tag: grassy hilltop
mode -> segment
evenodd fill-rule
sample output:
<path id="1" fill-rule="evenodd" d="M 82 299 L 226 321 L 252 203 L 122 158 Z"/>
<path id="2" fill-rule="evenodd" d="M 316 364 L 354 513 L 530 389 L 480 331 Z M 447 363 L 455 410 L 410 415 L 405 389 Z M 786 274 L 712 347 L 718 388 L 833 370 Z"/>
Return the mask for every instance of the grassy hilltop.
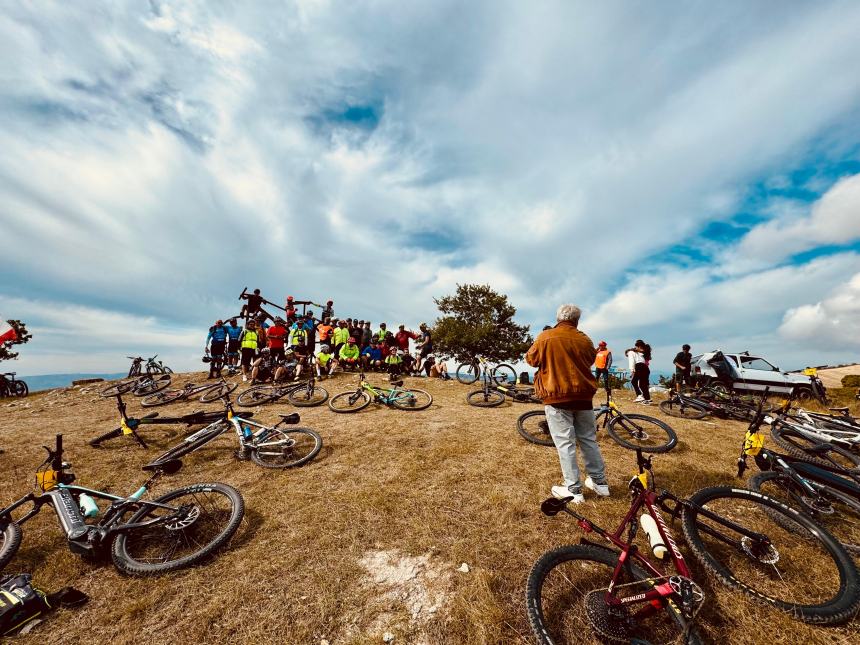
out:
<path id="1" fill-rule="evenodd" d="M 313 462 L 296 470 L 270 471 L 232 458 L 236 440 L 229 434 L 186 458 L 182 471 L 159 482 L 156 493 L 199 481 L 222 481 L 239 487 L 248 505 L 243 526 L 229 547 L 203 567 L 152 579 L 123 578 L 111 565 L 94 566 L 71 554 L 50 510 L 25 525 L 22 547 L 6 572 L 29 571 L 44 590 L 74 585 L 92 596 L 89 605 L 50 618 L 18 642 L 91 643 L 195 642 L 204 643 L 381 643 L 385 632 L 395 635 L 395 643 L 532 643 L 524 606 L 525 580 L 534 561 L 550 547 L 577 542 L 582 534 L 568 517 L 544 518 L 538 507 L 561 477 L 555 450 L 527 443 L 516 434 L 515 419 L 530 407 L 512 403 L 488 410 L 467 406 L 463 397 L 471 386 L 418 378 L 406 381 L 433 393 L 434 405 L 424 412 L 403 412 L 374 406 L 354 415 L 335 415 L 326 406 L 300 410 L 303 423 L 323 435 L 324 449 Z M 114 400 L 98 398 L 96 386 L 55 390 L 0 404 L 0 503 L 7 504 L 32 488 L 35 471 L 55 433 L 65 433 L 66 456 L 82 485 L 131 493 L 145 478 L 140 466 L 182 436 L 181 427 L 143 427 L 150 451 L 119 439 L 96 451 L 86 441 L 118 425 Z M 860 624 L 830 630 L 808 626 L 757 605 L 709 580 L 700 567 L 692 567 L 708 598 L 701 618 L 708 641 L 738 643 L 847 643 L 860 641 Z M 654 459 L 657 484 L 682 496 L 709 485 L 736 484 L 735 464 L 745 424 L 719 421 L 686 421 L 666 418 L 679 435 L 679 447 Z M 626 483 L 635 470 L 635 458 L 604 434 L 600 438 L 614 495 L 607 501 L 588 497 L 584 512 L 603 526 L 616 525 L 627 508 Z M 275 422 L 277 413 L 293 411 L 285 400 L 255 410 L 255 418 Z M 321 384 L 333 394 L 355 386 L 356 375 L 340 375 Z M 624 409 L 663 417 L 656 405 L 644 411 L 624 391 L 616 396 Z M 164 407 L 162 415 L 210 407 L 193 401 Z M 174 384 L 203 380 L 205 373 L 175 375 Z M 128 396 L 130 416 L 142 413 L 137 399 Z M 677 524 L 674 535 L 684 544 Z"/>

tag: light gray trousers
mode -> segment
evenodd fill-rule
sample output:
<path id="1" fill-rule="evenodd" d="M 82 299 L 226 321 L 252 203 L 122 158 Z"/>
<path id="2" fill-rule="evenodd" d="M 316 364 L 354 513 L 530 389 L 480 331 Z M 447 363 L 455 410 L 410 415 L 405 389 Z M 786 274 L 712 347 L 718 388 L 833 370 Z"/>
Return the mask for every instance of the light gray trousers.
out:
<path id="1" fill-rule="evenodd" d="M 549 429 L 557 449 L 565 485 L 569 488 L 581 488 L 579 467 L 577 461 L 577 444 L 581 449 L 586 471 L 595 483 L 605 483 L 605 464 L 597 442 L 594 410 L 567 410 L 545 405 L 545 411 Z"/>

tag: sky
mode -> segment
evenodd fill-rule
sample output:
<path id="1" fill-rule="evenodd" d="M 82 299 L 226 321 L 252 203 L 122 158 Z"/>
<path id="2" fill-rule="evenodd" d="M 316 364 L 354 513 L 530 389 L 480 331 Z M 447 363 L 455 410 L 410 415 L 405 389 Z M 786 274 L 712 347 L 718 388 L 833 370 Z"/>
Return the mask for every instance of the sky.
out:
<path id="1" fill-rule="evenodd" d="M 860 344 L 860 2 L 452 2 L 235 2 L 138 1 L 8 3 L 0 14 L 0 315 L 26 321 L 34 337 L 9 368 L 25 374 L 124 370 L 130 354 L 158 354 L 179 370 L 199 366 L 208 325 L 238 310 L 241 289 L 258 287 L 268 299 L 334 300 L 336 313 L 409 326 L 437 317 L 433 298 L 452 293 L 458 283 L 485 283 L 508 295 L 520 321 L 540 330 L 566 301 L 582 306 L 581 329 L 620 352 L 641 337 L 655 348 L 652 368 L 668 369 L 679 345 L 758 353 L 784 369 L 859 361 Z"/>

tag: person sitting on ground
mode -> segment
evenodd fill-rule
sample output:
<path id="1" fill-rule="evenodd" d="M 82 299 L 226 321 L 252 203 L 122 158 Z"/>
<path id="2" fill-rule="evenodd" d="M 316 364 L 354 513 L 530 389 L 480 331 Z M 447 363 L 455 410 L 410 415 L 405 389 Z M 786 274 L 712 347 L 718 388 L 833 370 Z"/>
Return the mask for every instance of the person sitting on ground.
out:
<path id="1" fill-rule="evenodd" d="M 239 362 L 240 339 L 243 331 L 242 327 L 237 325 L 237 318 L 232 318 L 229 325 L 225 326 L 228 338 L 227 351 L 227 360 L 229 365 L 233 366 L 237 366 Z"/>
<path id="2" fill-rule="evenodd" d="M 227 329 L 223 326 L 223 321 L 219 319 L 215 323 L 210 329 L 206 340 L 205 355 L 211 355 L 209 374 L 207 378 L 213 378 L 220 377 L 225 355 L 227 336 Z"/>
<path id="3" fill-rule="evenodd" d="M 691 367 L 692 355 L 690 351 L 691 348 L 689 344 L 684 344 L 681 351 L 677 353 L 673 362 L 675 369 L 675 390 L 680 393 L 684 385 L 691 387 Z"/>
<path id="4" fill-rule="evenodd" d="M 267 345 L 271 353 L 272 357 L 275 361 L 279 361 L 283 360 L 285 351 L 284 347 L 288 332 L 283 319 L 279 317 L 276 317 L 273 325 L 268 328 L 266 332 Z"/>
<path id="5" fill-rule="evenodd" d="M 562 304 L 557 311 L 557 325 L 552 329 L 540 333 L 524 357 L 528 364 L 538 369 L 534 379 L 535 395 L 544 402 L 547 423 L 557 450 L 564 479 L 564 486 L 553 486 L 551 492 L 555 497 L 577 503 L 584 502 L 584 497 L 577 457 L 577 447 L 581 450 L 588 475 L 583 485 L 604 498 L 610 494 L 605 472 L 605 464 L 597 441 L 592 399 L 597 390 L 596 381 L 591 371 L 596 353 L 593 341 L 577 328 L 581 312 L 574 304 Z"/>
<path id="6" fill-rule="evenodd" d="M 401 350 L 392 349 L 385 361 L 390 381 L 391 380 L 395 380 L 400 373 L 402 364 L 402 357 L 400 352 Z"/>
<path id="7" fill-rule="evenodd" d="M 396 344 L 399 349 L 408 352 L 409 350 L 409 341 L 417 339 L 417 335 L 411 331 L 405 329 L 405 324 L 400 324 L 398 328 L 398 332 L 393 336 Z"/>
<path id="8" fill-rule="evenodd" d="M 438 361 L 432 356 L 428 356 L 425 362 L 425 369 L 428 377 L 439 378 L 445 380 L 451 380 L 447 370 L 447 364 L 443 361 Z"/>
<path id="9" fill-rule="evenodd" d="M 247 322 L 247 327 L 243 332 L 240 339 L 241 358 L 241 362 L 243 377 L 243 382 L 247 382 L 251 368 L 251 364 L 255 357 L 258 350 L 258 342 L 260 338 L 255 320 L 252 319 Z"/>
<path id="10" fill-rule="evenodd" d="M 371 361 L 370 357 L 373 348 L 369 345 L 363 348 L 360 353 L 360 360 L 363 370 L 369 370 Z"/>
<path id="11" fill-rule="evenodd" d="M 402 366 L 402 373 L 408 375 L 414 374 L 415 369 L 415 359 L 413 355 L 407 351 L 401 350 Z"/>
<path id="12" fill-rule="evenodd" d="M 252 365 L 251 381 L 251 385 L 262 383 L 274 378 L 276 367 L 276 362 L 269 348 L 265 348 L 260 351 L 259 356 L 255 359 Z"/>
<path id="13" fill-rule="evenodd" d="M 599 388 L 600 385 L 600 377 L 604 376 L 606 390 L 610 388 L 609 373 L 612 363 L 612 355 L 611 350 L 609 350 L 605 341 L 600 341 L 597 349 L 594 366 L 595 368 L 595 377 Z"/>
<path id="14" fill-rule="evenodd" d="M 384 364 L 385 354 L 384 356 L 382 346 L 374 339 L 370 342 L 369 368 L 373 370 L 380 370 Z"/>
<path id="15" fill-rule="evenodd" d="M 353 370 L 360 365 L 360 354 L 359 349 L 355 343 L 355 338 L 350 336 L 347 340 L 347 344 L 342 347 L 338 355 L 338 361 L 340 366 L 345 369 Z"/>
<path id="16" fill-rule="evenodd" d="M 331 346 L 325 343 L 321 344 L 320 348 L 316 355 L 316 364 L 318 376 L 321 380 L 332 373 L 332 368 L 338 364 L 334 357 Z"/>
<path id="17" fill-rule="evenodd" d="M 273 382 L 280 382 L 289 381 L 294 378 L 297 366 L 294 351 L 287 349 L 282 360 L 276 363 L 273 376 Z"/>

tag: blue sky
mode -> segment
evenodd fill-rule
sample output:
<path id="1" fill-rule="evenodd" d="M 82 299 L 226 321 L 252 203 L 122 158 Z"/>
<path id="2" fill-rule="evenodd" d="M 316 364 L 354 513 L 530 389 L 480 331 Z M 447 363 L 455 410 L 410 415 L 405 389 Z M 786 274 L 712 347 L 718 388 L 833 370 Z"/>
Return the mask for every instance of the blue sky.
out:
<path id="1" fill-rule="evenodd" d="M 17 4 L 0 15 L 0 220 L 4 238 L 0 314 L 28 321 L 35 336 L 13 367 L 22 373 L 122 370 L 128 353 L 159 353 L 178 368 L 198 367 L 206 329 L 213 320 L 236 310 L 241 288 L 259 286 L 269 298 L 335 299 L 338 311 L 377 321 L 415 325 L 436 315 L 432 298 L 452 291 L 458 282 L 486 282 L 509 295 L 523 321 L 542 328 L 562 301 L 583 306 L 583 330 L 621 350 L 641 336 L 655 346 L 655 367 L 665 369 L 683 341 L 699 349 L 750 349 L 785 367 L 857 360 L 860 341 L 860 7 L 857 3 L 437 2 L 153 2 Z"/>

